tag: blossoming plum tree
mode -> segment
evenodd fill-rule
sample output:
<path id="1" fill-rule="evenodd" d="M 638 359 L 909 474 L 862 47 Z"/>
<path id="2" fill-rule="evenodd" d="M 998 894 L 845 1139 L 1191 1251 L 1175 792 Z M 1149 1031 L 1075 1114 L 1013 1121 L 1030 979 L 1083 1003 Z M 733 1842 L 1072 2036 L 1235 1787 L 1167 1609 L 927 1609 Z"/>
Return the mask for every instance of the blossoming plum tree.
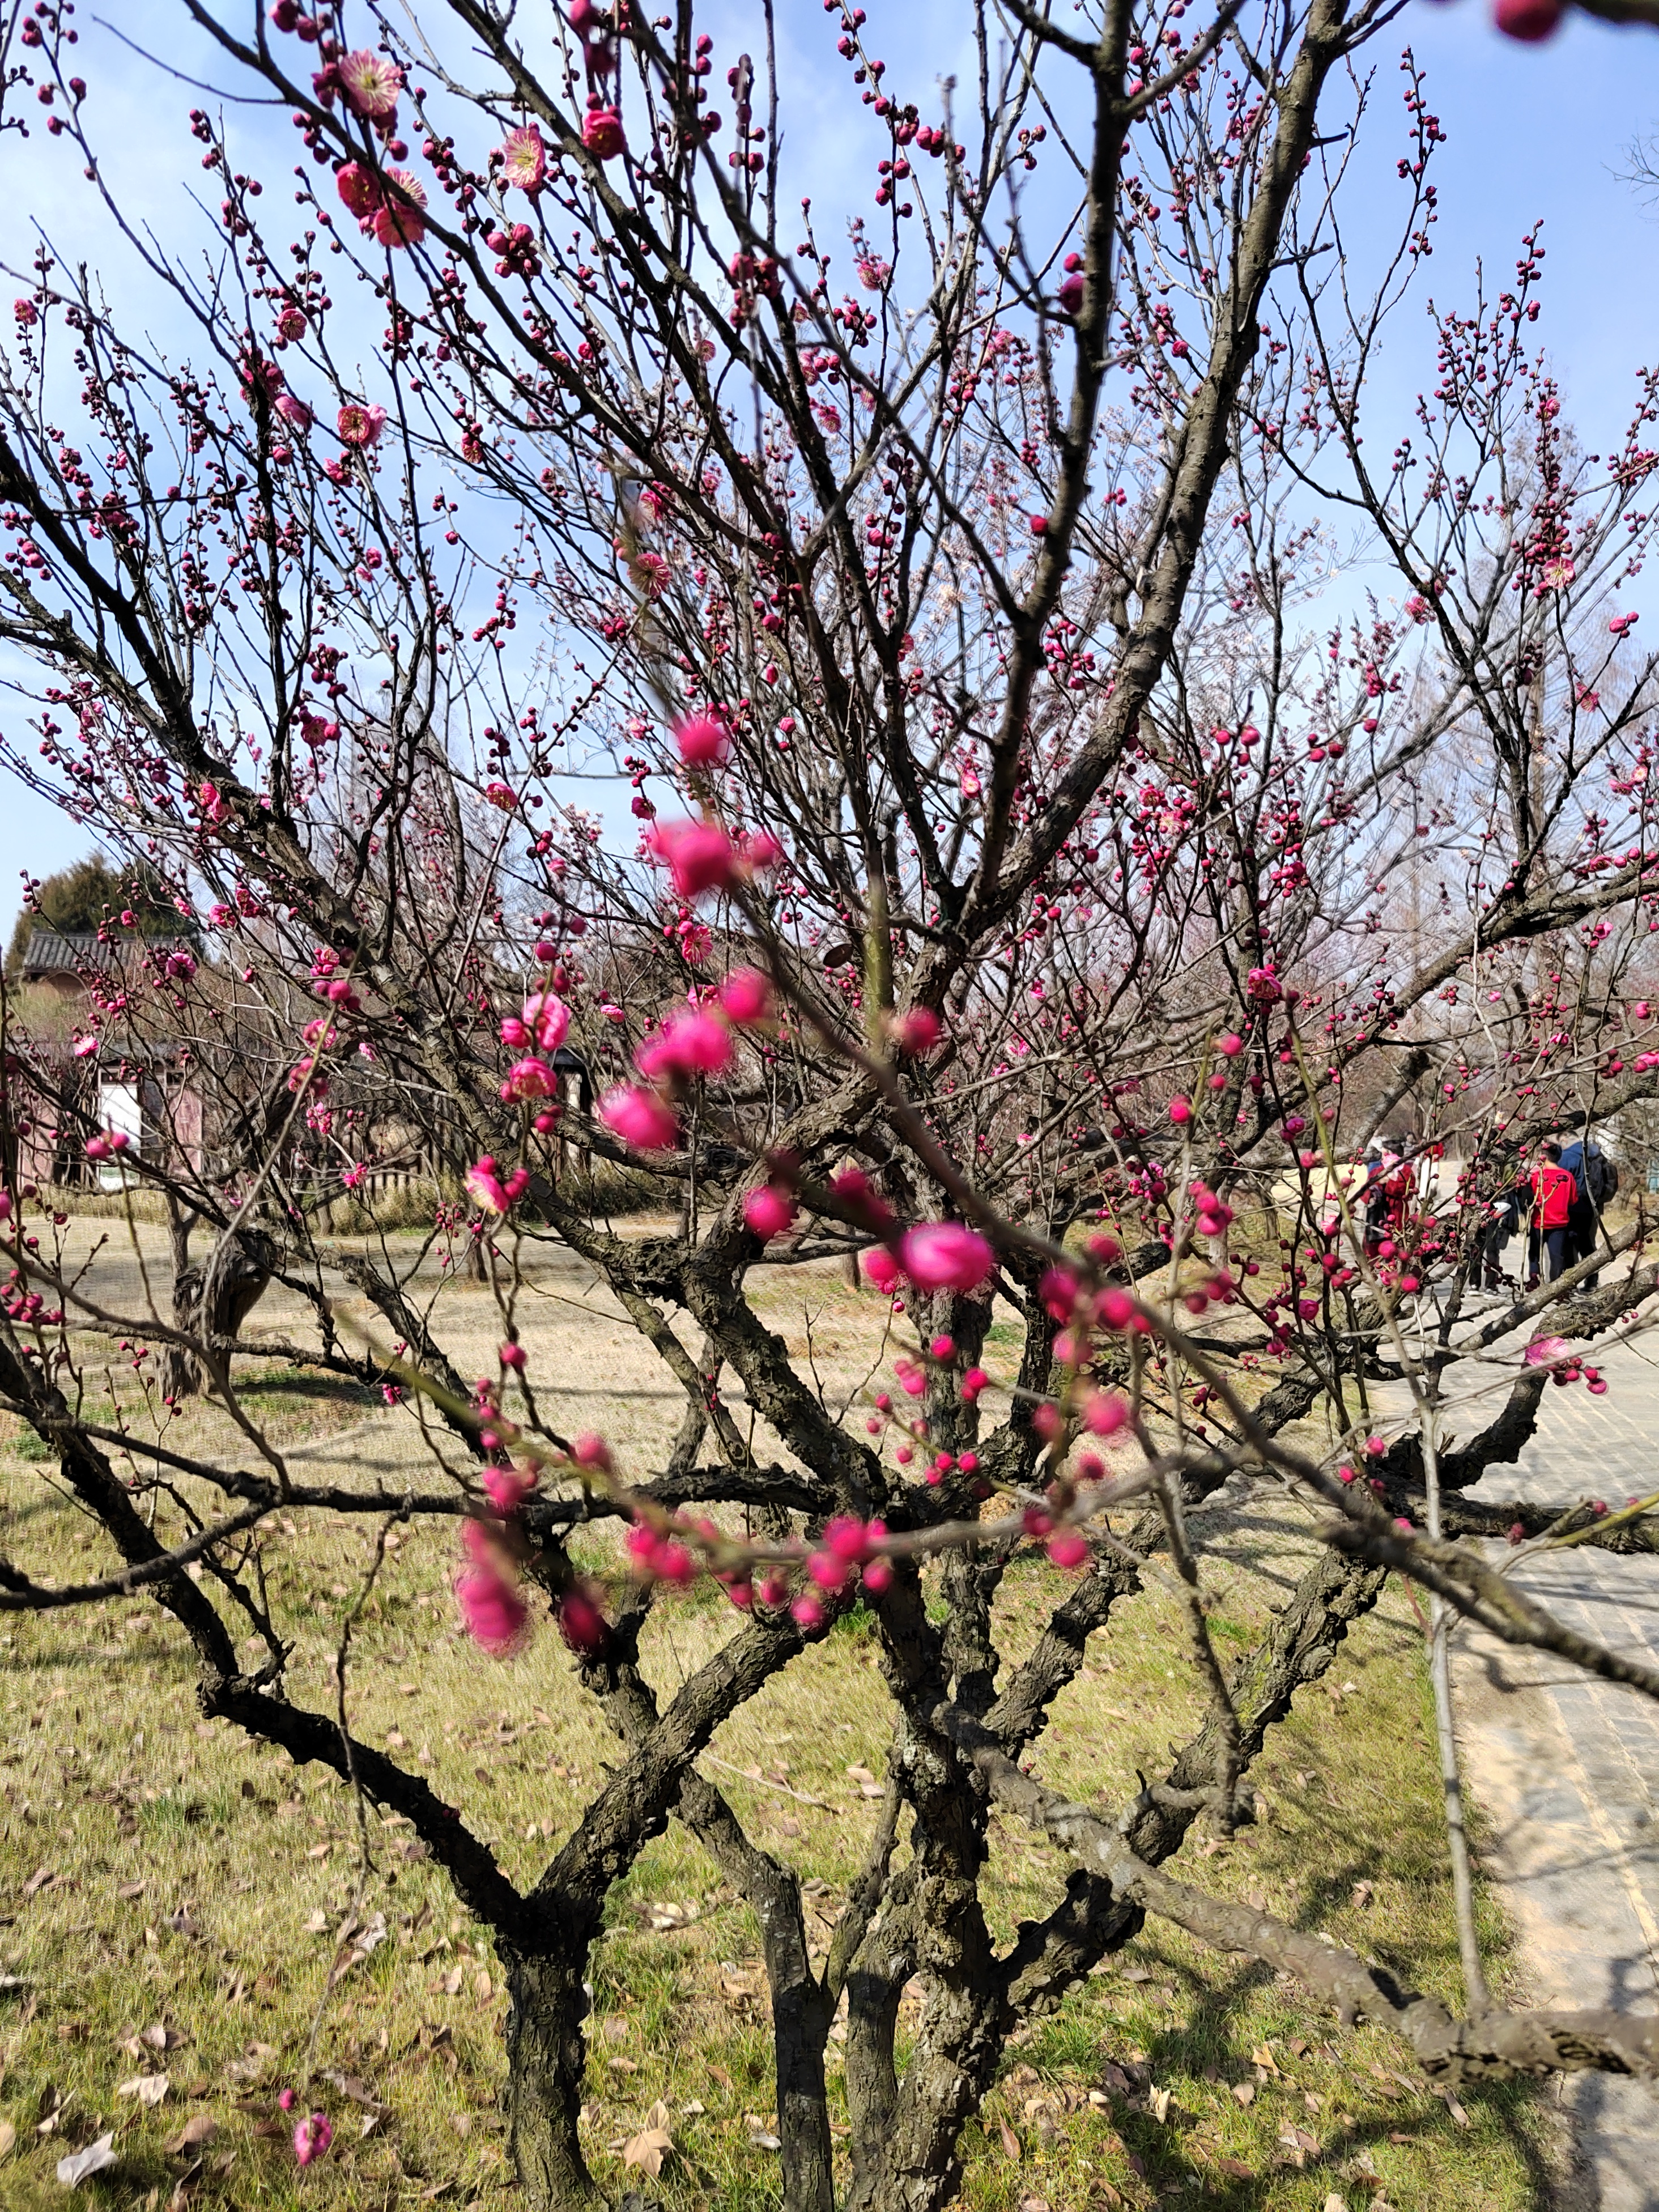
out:
<path id="1" fill-rule="evenodd" d="M 97 1309 L 30 1224 L 43 1195 L 13 1179 L 0 1385 L 119 1556 L 78 1589 L 7 1564 L 0 1607 L 68 1605 L 142 1588 L 190 1639 L 204 1707 L 404 1815 L 494 1936 L 510 1990 L 514 2154 L 541 2208 L 600 2202 L 578 2137 L 590 1955 L 608 1893 L 672 1818 L 754 1906 L 764 1933 L 788 2212 L 942 2206 L 1006 2042 L 1154 1912 L 1395 2029 L 1437 2080 L 1576 2066 L 1654 2071 L 1651 2023 L 1514 2013 L 1488 2000 L 1454 1820 L 1468 1985 L 1455 2019 L 1359 1960 L 1163 1871 L 1199 1822 L 1251 1817 L 1249 1776 L 1296 1692 L 1398 1571 L 1431 1593 L 1443 1698 L 1444 1622 L 1457 1613 L 1658 1694 L 1659 1679 L 1552 1619 L 1474 1540 L 1541 1537 L 1553 1511 L 1459 1494 L 1514 1459 L 1551 1378 L 1600 1380 L 1571 1348 L 1635 1310 L 1659 1281 L 1641 1212 L 1559 1282 L 1471 1317 L 1527 1149 L 1652 1097 L 1656 668 L 1629 603 L 1654 531 L 1651 378 L 1616 451 L 1586 454 L 1537 348 L 1542 247 L 1525 240 L 1513 280 L 1432 311 L 1434 373 L 1408 423 L 1366 443 L 1367 368 L 1389 320 L 1417 295 L 1443 134 L 1409 54 L 1397 131 L 1398 242 L 1368 296 L 1345 215 L 1368 106 L 1358 63 L 1400 14 L 1389 0 L 1289 0 L 1188 22 L 1188 0 L 1084 7 L 1062 21 L 1024 0 L 974 14 L 980 88 L 967 111 L 887 67 L 864 9 L 827 0 L 825 67 L 843 67 L 847 157 L 868 203 L 830 210 L 801 198 L 769 10 L 728 60 L 683 3 L 677 13 L 577 1 L 532 33 L 489 0 L 183 0 L 227 87 L 293 117 L 293 219 L 278 216 L 212 108 L 191 118 L 220 229 L 210 278 L 108 216 L 183 336 L 175 361 L 113 322 L 91 276 L 42 246 L 17 301 L 0 381 L 0 637 L 35 673 L 12 769 L 161 876 L 213 955 L 112 990 L 90 975 L 89 1051 L 185 1054 L 215 1134 L 131 1163 L 204 1231 L 194 1305 L 171 1322 Z M 550 1619 L 623 1748 L 610 1778 L 530 1889 L 505 1875 L 463 1807 L 283 1688 L 286 1644 L 261 1605 L 262 1659 L 245 1664 L 227 1617 L 256 1572 L 259 1526 L 292 1505 L 459 1523 L 456 1596 L 483 1666 Z M 147 1334 L 236 1404 L 251 1353 L 210 1317 L 250 1237 L 315 1302 L 322 1365 L 370 1376 L 465 1448 L 408 1498 L 247 1474 L 77 1415 L 70 1330 Z M 886 1784 L 856 1884 L 820 1966 L 795 1876 L 698 1769 L 716 1729 L 857 1602 L 873 1620 L 893 1714 Z M 1158 1551 L 1181 1577 L 1206 1718 L 1134 1802 L 1109 1818 L 1066 1802 L 1026 1771 L 1055 1700 Z M 544 1239 L 592 1263 L 685 1395 L 670 1461 L 620 1468 L 605 1438 L 562 1437 L 513 1323 L 519 1257 Z M 422 1132 L 453 1190 L 434 1233 L 477 1254 L 504 1322 L 497 1372 L 471 1382 L 391 1266 L 330 1241 L 326 1206 L 373 1167 L 377 1115 Z M 1326 1512 L 1328 1540 L 1260 1650 L 1227 1667 L 1203 1603 L 1205 1508 L 1290 1482 Z M 852 1260 L 888 1325 L 892 1384 L 847 1410 L 756 1313 L 754 1268 Z M 1027 1818 L 1075 1856 L 1048 1915 L 997 1951 L 983 1904 L 995 1807 Z M 21 14 L 12 103 L 30 89 L 104 191 L 70 9 Z M 672 1693 L 647 1677 L 640 1639 L 674 1591 L 705 1574 L 731 1601 L 731 1633 Z M 645 1172 L 678 1216 L 673 1231 L 623 1237 L 559 1166 L 561 1140 Z M 1467 1363 L 1549 1315 L 1493 1417 L 1460 1447 L 1443 1401 Z M 1378 1212 L 1348 1166 L 1397 1117 L 1463 1166 L 1394 1178 Z M 1053 1572 L 1044 1633 L 1018 1663 L 1006 1656 L 999 1591 L 1024 1547 Z M 6 1113 L 81 1111 L 14 1021 Z M 629 795 L 637 836 L 573 804 L 568 770 L 599 763 Z M 836 2149 L 825 2039 L 844 2005 L 851 2141 Z M 343 1274 L 386 1340 L 342 1337 L 327 1286 Z M 579 1571 L 576 1528 L 615 1525 L 614 1571 Z M 900 1991 L 919 1976 L 924 2002 L 908 2065 L 895 2056 Z M 994 1296 L 1016 1309 L 1023 1350 L 994 1373 Z M 556 1055 L 575 1048 L 599 1094 L 565 1103 Z M 187 1529 L 170 1500 L 181 1476 L 218 1516 Z M 1639 1515 L 1573 1533 L 1652 1548 Z"/>

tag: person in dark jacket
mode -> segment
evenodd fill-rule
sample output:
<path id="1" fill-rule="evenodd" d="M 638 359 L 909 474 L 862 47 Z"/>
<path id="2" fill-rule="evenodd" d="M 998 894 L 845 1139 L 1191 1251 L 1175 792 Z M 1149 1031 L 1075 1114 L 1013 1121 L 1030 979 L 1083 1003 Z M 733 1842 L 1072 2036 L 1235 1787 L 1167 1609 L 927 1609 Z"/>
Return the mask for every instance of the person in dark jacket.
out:
<path id="1" fill-rule="evenodd" d="M 1570 1237 L 1565 1264 L 1570 1267 L 1593 1257 L 1600 1235 L 1601 1210 L 1615 1193 L 1619 1183 L 1616 1167 L 1587 1133 L 1562 1149 L 1561 1165 L 1574 1177 L 1574 1194 L 1570 1212 Z M 1599 1284 L 1599 1270 L 1577 1286 L 1585 1293 L 1595 1290 Z"/>

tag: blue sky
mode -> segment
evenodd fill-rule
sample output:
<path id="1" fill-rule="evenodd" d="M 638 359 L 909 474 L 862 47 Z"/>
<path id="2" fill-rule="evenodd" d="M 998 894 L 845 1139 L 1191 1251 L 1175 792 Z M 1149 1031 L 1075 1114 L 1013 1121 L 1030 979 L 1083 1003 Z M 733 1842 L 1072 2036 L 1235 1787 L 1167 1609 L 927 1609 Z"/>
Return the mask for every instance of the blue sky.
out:
<path id="1" fill-rule="evenodd" d="M 1639 27 L 1621 31 L 1577 14 L 1547 46 L 1523 49 L 1494 34 L 1480 0 L 1415 0 L 1369 52 L 1377 77 L 1360 184 L 1348 216 L 1357 247 L 1367 244 L 1363 215 L 1375 208 L 1378 244 L 1395 201 L 1389 188 L 1401 138 L 1398 52 L 1409 40 L 1428 72 L 1428 95 L 1449 137 L 1436 159 L 1442 209 L 1427 292 L 1466 304 L 1477 258 L 1499 283 L 1508 278 L 1521 234 L 1540 218 L 1547 255 L 1545 313 L 1539 328 L 1563 387 L 1566 410 L 1591 447 L 1616 436 L 1630 408 L 1636 367 L 1659 356 L 1659 222 L 1621 177 L 1632 141 L 1659 130 L 1659 34 Z M 83 49 L 106 174 L 125 202 L 177 245 L 190 221 L 181 195 L 202 182 L 185 116 L 198 95 L 117 47 L 84 12 Z M 27 205 L 63 245 L 85 252 L 102 270 L 112 305 L 143 323 L 147 287 L 125 259 L 113 257 L 72 155 L 40 135 L 22 144 L 11 136 L 0 149 L 0 187 L 9 208 Z M 873 31 L 885 31 L 893 85 L 921 95 L 957 56 L 964 15 L 957 0 L 866 0 Z M 88 849 L 86 835 L 0 772 L 0 927 L 9 931 L 21 869 L 42 875 Z M 781 0 L 785 54 L 800 70 L 796 132 L 841 109 L 837 86 L 823 66 L 834 35 L 816 0 Z M 1424 368 L 1426 325 L 1419 305 L 1396 321 L 1376 371 L 1384 411 L 1406 404 Z M 192 66 L 200 48 L 179 40 L 181 11 L 171 0 L 126 0 L 118 19 L 131 38 Z M 252 118 L 254 137 L 291 141 L 285 118 Z M 27 261 L 30 243 L 13 229 L 3 251 L 13 266 Z M 820 137 L 812 167 L 836 178 L 835 149 Z M 285 144 L 261 167 L 273 183 L 292 159 Z M 15 703 L 0 696 L 0 719 L 16 714 Z"/>

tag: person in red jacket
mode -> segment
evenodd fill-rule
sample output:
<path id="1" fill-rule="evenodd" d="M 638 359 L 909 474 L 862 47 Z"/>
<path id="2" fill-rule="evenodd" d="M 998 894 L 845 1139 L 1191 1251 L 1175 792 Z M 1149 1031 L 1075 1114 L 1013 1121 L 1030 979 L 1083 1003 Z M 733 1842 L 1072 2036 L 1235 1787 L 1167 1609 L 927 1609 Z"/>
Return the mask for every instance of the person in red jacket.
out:
<path id="1" fill-rule="evenodd" d="M 1531 1178 L 1534 1200 L 1533 1249 L 1540 1252 L 1547 1280 L 1555 1281 L 1563 1272 L 1569 1239 L 1571 1211 L 1577 1188 L 1573 1174 L 1561 1164 L 1561 1147 L 1553 1141 L 1544 1144 L 1542 1160 Z M 1534 1271 L 1529 1288 L 1536 1285 L 1538 1261 L 1534 1260 Z"/>

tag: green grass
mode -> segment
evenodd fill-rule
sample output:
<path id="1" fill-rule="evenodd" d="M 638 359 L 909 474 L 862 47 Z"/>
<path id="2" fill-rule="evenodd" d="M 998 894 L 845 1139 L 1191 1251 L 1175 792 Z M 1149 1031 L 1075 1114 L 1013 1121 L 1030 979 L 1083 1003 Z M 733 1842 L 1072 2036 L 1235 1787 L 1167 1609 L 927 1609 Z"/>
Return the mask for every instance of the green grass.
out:
<path id="1" fill-rule="evenodd" d="M 183 1638 L 153 1607 L 137 1601 L 0 1624 L 0 2113 L 17 2138 L 0 2169 L 5 2212 L 61 2207 L 56 2160 L 112 2127 L 120 2162 L 81 2193 L 89 2205 L 162 2209 L 182 2179 L 187 2204 L 363 2212 L 420 2202 L 507 2212 L 501 1971 L 490 1943 L 402 1828 L 371 1819 L 375 1868 L 361 1876 L 349 1793 L 197 1714 Z M 1402 2048 L 1371 2028 L 1348 2033 L 1263 1968 L 1210 1954 L 1156 1924 L 1014 2044 L 982 2118 L 966 2130 L 964 2204 L 985 2212 L 1185 2203 L 1321 2212 L 1333 2193 L 1348 2204 L 1516 2212 L 1543 2202 L 1547 2111 L 1525 2087 L 1467 2093 L 1464 2125 L 1414 2081 Z M 1224 1846 L 1194 1833 L 1178 1863 L 1193 1879 L 1349 1942 L 1413 1984 L 1461 2002 L 1419 1641 L 1407 1606 L 1391 1598 L 1340 1652 L 1330 1686 L 1308 1689 L 1255 1773 L 1267 1818 Z M 776 2156 L 752 2142 L 773 2117 L 769 2035 L 757 1924 L 692 1838 L 672 1825 L 614 1892 L 590 1972 L 595 1995 L 585 2141 L 604 2184 L 622 2193 L 621 2146 L 659 2098 L 670 2106 L 676 2148 L 656 2188 L 673 2212 L 757 2212 L 778 2202 Z M 450 1595 L 453 1534 L 419 1528 L 400 1535 L 356 1635 L 353 1720 L 457 1801 L 515 1880 L 531 1881 L 579 1816 L 615 1747 L 554 1635 L 493 1666 L 457 1637 Z M 891 1722 L 868 1617 L 857 1611 L 722 1731 L 704 1765 L 759 1841 L 799 1867 L 821 1939 L 861 1860 Z M 1121 1607 L 1036 1748 L 1039 1772 L 1068 1795 L 1118 1803 L 1200 1717 L 1178 1603 L 1159 1587 Z M 299 1516 L 270 1528 L 266 1567 L 276 1613 L 295 1640 L 293 1696 L 327 1708 L 330 1656 L 367 1561 L 370 1532 Z M 0 1449 L 0 1548 L 38 1574 L 79 1577 L 107 1563 L 101 1539 L 33 1466 Z M 1069 1869 L 1065 1856 L 998 1815 L 985 1895 L 999 1940 L 1054 1904 Z M 646 1671 L 667 1692 L 726 1634 L 731 1614 L 708 1593 L 663 1605 L 646 1636 Z M 1212 1566 L 1213 1625 L 1229 1650 L 1256 1640 L 1281 1589 L 1237 1533 Z M 307 2093 L 337 2128 L 335 2150 L 307 2173 L 295 2168 L 276 2097 L 301 2077 L 318 2008 L 317 2067 L 364 2088 L 383 2118 L 323 2077 Z M 1036 1559 L 1017 1562 L 999 1601 L 1012 1657 L 1029 1649 L 1064 1579 Z M 279 1424 L 362 1419 L 362 1410 L 279 1373 L 258 1382 Z M 324 1999 L 330 1962 L 362 1881 L 359 1918 L 384 1914 L 388 1937 Z M 118 2087 L 164 2065 L 170 2087 L 153 2112 Z M 1506 1932 L 1486 1904 L 1486 1942 L 1498 1987 L 1509 1973 Z M 216 2129 L 197 2149 L 167 2150 L 198 2114 Z M 827 1297 L 814 1340 L 832 1343 L 847 1315 Z M 224 1417 L 199 1405 L 188 1414 L 195 1449 Z M 840 2041 L 830 2043 L 836 2122 L 844 2124 Z M 158 2025 L 181 2039 L 163 2054 L 132 2037 Z M 615 1559 L 603 1531 L 585 1538 L 591 1565 Z"/>

